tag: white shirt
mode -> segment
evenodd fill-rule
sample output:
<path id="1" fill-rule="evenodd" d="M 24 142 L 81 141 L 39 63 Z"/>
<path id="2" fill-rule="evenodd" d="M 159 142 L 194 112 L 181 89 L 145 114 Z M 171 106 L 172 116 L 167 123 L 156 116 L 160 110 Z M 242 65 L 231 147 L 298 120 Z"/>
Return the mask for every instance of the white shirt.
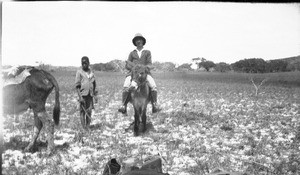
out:
<path id="1" fill-rule="evenodd" d="M 142 52 L 144 49 L 145 48 L 141 49 L 140 52 L 137 48 L 136 50 L 139 57 L 140 59 L 141 57 Z"/>
<path id="2" fill-rule="evenodd" d="M 89 79 L 93 76 L 93 74 L 91 70 L 87 72 L 84 71 Z"/>

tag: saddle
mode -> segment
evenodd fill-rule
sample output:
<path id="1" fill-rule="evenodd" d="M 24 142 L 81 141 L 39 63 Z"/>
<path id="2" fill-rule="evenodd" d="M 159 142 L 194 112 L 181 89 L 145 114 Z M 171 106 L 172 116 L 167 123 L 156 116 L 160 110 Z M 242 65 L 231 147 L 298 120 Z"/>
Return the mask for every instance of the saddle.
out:
<path id="1" fill-rule="evenodd" d="M 30 72 L 33 68 L 34 67 L 26 66 L 22 66 L 18 67 L 13 67 L 6 70 L 2 70 L 3 83 L 3 87 L 8 85 L 15 84 L 19 84 L 23 82 L 27 77 L 31 75 Z"/>
<path id="2" fill-rule="evenodd" d="M 102 175 L 170 175 L 167 173 L 163 173 L 162 170 L 162 163 L 160 158 L 158 157 L 157 157 L 149 160 L 144 163 L 141 168 L 134 166 L 122 167 L 122 169 L 121 170 L 121 165 L 115 160 L 117 159 L 111 159 L 106 165 Z"/>

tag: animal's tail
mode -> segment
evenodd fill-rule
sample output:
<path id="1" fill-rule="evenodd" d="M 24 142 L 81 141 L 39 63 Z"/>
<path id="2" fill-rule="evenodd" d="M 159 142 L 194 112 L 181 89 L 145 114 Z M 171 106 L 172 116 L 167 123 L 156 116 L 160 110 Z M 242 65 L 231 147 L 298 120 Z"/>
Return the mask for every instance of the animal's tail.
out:
<path id="1" fill-rule="evenodd" d="M 47 77 L 50 82 L 54 85 L 55 91 L 55 105 L 53 111 L 53 119 L 56 125 L 60 124 L 59 123 L 60 117 L 60 108 L 59 93 L 59 88 L 58 84 L 56 80 L 51 74 L 47 72 Z"/>

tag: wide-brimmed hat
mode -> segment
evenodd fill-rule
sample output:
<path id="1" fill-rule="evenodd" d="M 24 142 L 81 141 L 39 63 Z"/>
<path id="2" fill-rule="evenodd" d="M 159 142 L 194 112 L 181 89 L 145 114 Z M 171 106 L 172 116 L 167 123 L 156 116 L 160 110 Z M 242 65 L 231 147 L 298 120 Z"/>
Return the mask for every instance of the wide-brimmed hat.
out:
<path id="1" fill-rule="evenodd" d="M 146 39 L 141 35 L 143 34 L 138 33 L 136 34 L 135 34 L 134 38 L 132 40 L 133 43 L 136 47 L 135 40 L 138 39 L 142 39 L 145 46 L 146 42 Z"/>

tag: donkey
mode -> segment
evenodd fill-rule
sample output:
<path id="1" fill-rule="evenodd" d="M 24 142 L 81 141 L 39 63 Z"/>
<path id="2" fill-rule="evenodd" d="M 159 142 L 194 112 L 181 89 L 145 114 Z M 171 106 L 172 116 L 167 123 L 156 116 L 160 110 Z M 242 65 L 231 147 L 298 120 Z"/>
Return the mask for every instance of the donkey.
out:
<path id="1" fill-rule="evenodd" d="M 54 149 L 54 124 L 59 125 L 60 113 L 59 88 L 56 79 L 49 73 L 43 70 L 31 67 L 29 72 L 30 74 L 22 83 L 18 84 L 11 84 L 3 87 L 3 114 L 19 114 L 25 111 L 29 108 L 33 110 L 35 123 L 34 132 L 32 140 L 29 144 L 25 149 L 25 151 L 31 151 L 35 146 L 36 141 L 41 130 L 44 125 L 47 136 L 47 143 L 48 141 L 47 152 L 50 154 Z M 53 120 L 47 115 L 45 107 L 46 100 L 51 92 L 54 87 L 55 89 L 55 103 L 53 111 Z M 22 67 L 19 69 L 24 70 L 26 67 Z"/>
<path id="2" fill-rule="evenodd" d="M 131 89 L 130 97 L 129 101 L 132 103 L 134 110 L 134 135 L 137 136 L 139 135 L 139 130 L 140 118 L 142 121 L 142 132 L 146 132 L 146 123 L 147 115 L 146 117 L 147 107 L 148 103 L 151 101 L 151 97 L 150 88 L 146 80 L 147 74 L 149 71 L 147 67 L 148 66 L 141 65 L 137 65 L 133 67 L 132 72 L 132 81 L 135 81 L 138 85 L 136 89 Z"/>

